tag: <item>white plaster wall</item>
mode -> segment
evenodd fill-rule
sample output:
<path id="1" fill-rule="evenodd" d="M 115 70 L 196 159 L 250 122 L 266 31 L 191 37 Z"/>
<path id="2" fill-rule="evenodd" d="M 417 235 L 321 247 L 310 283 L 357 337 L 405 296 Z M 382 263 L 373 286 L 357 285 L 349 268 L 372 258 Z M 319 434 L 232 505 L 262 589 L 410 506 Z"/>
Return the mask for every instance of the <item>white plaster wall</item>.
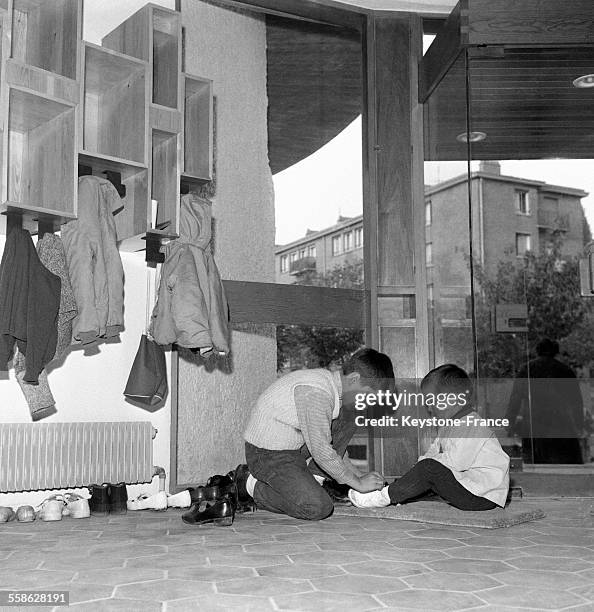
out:
<path id="1" fill-rule="evenodd" d="M 125 401 L 123 392 L 144 326 L 146 302 L 146 267 L 143 254 L 121 253 L 125 274 L 125 331 L 121 334 L 119 343 L 97 345 L 96 354 L 85 355 L 85 351 L 79 348 L 71 351 L 60 366 L 50 371 L 48 378 L 58 412 L 43 422 L 109 421 L 150 421 L 159 433 L 153 442 L 154 464 L 164 467 L 170 475 L 169 449 L 170 439 L 170 398 L 158 412 L 150 413 Z M 12 371 L 0 373 L 0 423 L 17 422 L 31 422 L 28 406 Z M 36 504 L 51 493 L 41 492 L 13 494 L 0 494 L 0 505 Z M 139 485 L 129 488 L 129 495 L 135 495 L 139 492 L 157 490 L 159 481 L 155 478 L 152 485 Z M 4 247 L 5 237 L 0 235 L 0 256 Z"/>
<path id="2" fill-rule="evenodd" d="M 272 178 L 268 162 L 267 139 L 266 55 L 266 33 L 264 21 L 260 16 L 244 14 L 196 0 L 182 0 L 182 15 L 186 44 L 185 69 L 188 73 L 212 79 L 217 104 L 216 147 L 216 193 L 213 199 L 213 214 L 216 225 L 216 260 L 223 279 L 274 282 L 274 211 Z M 258 329 L 259 334 L 233 331 L 231 371 L 207 371 L 204 366 L 181 359 L 179 373 L 180 382 L 178 455 L 179 459 L 178 483 L 201 482 L 214 473 L 224 473 L 244 459 L 242 432 L 251 406 L 259 394 L 276 376 L 276 343 L 273 329 Z"/>

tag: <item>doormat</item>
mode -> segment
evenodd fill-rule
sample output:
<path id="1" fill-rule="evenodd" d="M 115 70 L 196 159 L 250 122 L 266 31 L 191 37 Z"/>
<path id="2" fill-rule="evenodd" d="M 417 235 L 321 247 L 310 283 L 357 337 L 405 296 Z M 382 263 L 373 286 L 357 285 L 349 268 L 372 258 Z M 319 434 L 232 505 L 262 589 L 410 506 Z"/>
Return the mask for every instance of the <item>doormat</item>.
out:
<path id="1" fill-rule="evenodd" d="M 415 521 L 445 525 L 494 529 L 507 527 L 544 518 L 545 514 L 541 508 L 521 501 L 513 501 L 505 508 L 499 508 L 483 511 L 463 511 L 455 508 L 444 502 L 428 501 L 420 501 L 398 506 L 391 506 L 380 508 L 358 508 L 351 505 L 341 505 L 335 507 L 334 516 L 350 516 Z"/>

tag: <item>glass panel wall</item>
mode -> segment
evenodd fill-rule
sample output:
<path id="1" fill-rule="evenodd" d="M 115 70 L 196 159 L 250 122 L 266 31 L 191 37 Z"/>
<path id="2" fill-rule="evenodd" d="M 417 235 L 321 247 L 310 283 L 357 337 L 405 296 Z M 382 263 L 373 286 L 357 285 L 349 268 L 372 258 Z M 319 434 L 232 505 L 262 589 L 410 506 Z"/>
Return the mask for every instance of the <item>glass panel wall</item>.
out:
<path id="1" fill-rule="evenodd" d="M 496 51 L 468 50 L 469 120 L 472 131 L 485 134 L 482 140 L 471 144 L 472 168 L 472 210 L 477 226 L 472 235 L 474 284 L 473 307 L 476 324 L 477 373 L 481 404 L 489 417 L 509 417 L 510 427 L 498 431 L 507 445 L 526 465 L 553 464 L 584 465 L 592 462 L 590 411 L 592 400 L 590 376 L 594 360 L 594 299 L 580 297 L 579 259 L 591 237 L 588 219 L 594 219 L 592 167 L 594 152 L 594 90 L 588 77 L 594 61 L 593 48 L 501 48 Z"/>
<path id="2" fill-rule="evenodd" d="M 593 48 L 522 49 L 498 47 L 463 51 L 425 104 L 425 229 L 432 364 L 455 363 L 475 376 L 478 408 L 484 417 L 503 420 L 495 433 L 513 458 L 512 469 L 546 471 L 556 464 L 570 464 L 569 470 L 588 470 L 593 466 L 591 373 L 594 366 L 594 300 L 580 296 L 579 259 L 592 239 L 589 222 L 594 222 L 594 180 L 591 172 L 594 155 L 594 77 L 588 76 L 594 63 Z"/>

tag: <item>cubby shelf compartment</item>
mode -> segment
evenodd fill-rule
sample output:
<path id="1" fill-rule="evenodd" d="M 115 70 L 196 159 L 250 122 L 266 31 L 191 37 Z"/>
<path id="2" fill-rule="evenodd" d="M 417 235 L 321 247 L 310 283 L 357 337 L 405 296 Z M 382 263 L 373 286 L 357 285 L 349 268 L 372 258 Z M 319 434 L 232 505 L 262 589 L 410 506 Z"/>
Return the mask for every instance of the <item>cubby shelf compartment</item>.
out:
<path id="1" fill-rule="evenodd" d="M 213 90 L 212 81 L 187 74 L 184 77 L 184 168 L 181 181 L 190 184 L 203 183 L 212 179 L 213 139 Z"/>
<path id="2" fill-rule="evenodd" d="M 3 169 L 4 185 L 3 201 L 11 208 L 58 217 L 71 218 L 76 216 L 76 166 L 76 116 L 75 105 L 16 88 L 10 87 L 7 96 L 8 104 L 4 112 L 7 132 L 4 136 L 4 145 L 6 152 Z"/>
<path id="3" fill-rule="evenodd" d="M 151 197 L 157 201 L 156 225 L 150 231 L 161 231 L 167 236 L 177 236 L 178 227 L 179 190 L 180 178 L 179 174 L 180 150 L 180 135 L 152 129 Z"/>
<path id="4" fill-rule="evenodd" d="M 147 63 L 85 42 L 83 47 L 84 65 L 83 92 L 83 140 L 81 149 L 86 153 L 92 155 L 97 154 L 147 165 L 146 131 L 147 99 Z"/>
<path id="5" fill-rule="evenodd" d="M 78 82 L 72 79 L 64 77 L 37 67 L 24 64 L 22 62 L 12 59 L 7 59 L 5 66 L 5 80 L 8 85 L 18 87 L 37 92 L 42 95 L 48 95 L 68 103 L 78 104 L 80 97 L 80 88 Z"/>
<path id="6" fill-rule="evenodd" d="M 78 51 L 82 28 L 82 0 L 13 0 L 12 23 L 12 57 L 24 63 L 38 67 L 76 80 L 78 71 Z"/>
<path id="7" fill-rule="evenodd" d="M 148 167 L 139 163 L 135 163 L 109 156 L 101 155 L 94 155 L 87 152 L 81 152 L 78 157 L 79 164 L 91 168 L 91 174 L 97 176 L 105 178 L 104 171 L 115 171 L 121 173 L 121 180 L 126 189 L 126 195 L 122 200 L 122 208 L 114 216 L 118 240 L 122 250 L 131 251 L 140 250 L 144 248 L 143 244 L 130 239 L 138 238 L 146 232 L 148 225 L 147 208 L 149 196 Z"/>
<path id="8" fill-rule="evenodd" d="M 175 109 L 179 108 L 181 64 L 181 16 L 179 12 L 149 3 L 102 39 L 102 46 L 150 63 L 152 90 L 152 102 L 162 106 Z"/>

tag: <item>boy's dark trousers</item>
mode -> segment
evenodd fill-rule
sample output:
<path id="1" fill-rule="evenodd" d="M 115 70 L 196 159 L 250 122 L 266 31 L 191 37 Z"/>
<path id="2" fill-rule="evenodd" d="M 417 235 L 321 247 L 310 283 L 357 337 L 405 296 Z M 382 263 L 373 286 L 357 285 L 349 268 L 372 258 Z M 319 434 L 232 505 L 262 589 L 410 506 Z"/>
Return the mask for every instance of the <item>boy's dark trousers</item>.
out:
<path id="1" fill-rule="evenodd" d="M 448 468 L 434 459 L 428 458 L 418 462 L 404 475 L 389 485 L 388 490 L 391 504 L 403 503 L 431 491 L 437 494 L 456 508 L 467 511 L 479 511 L 492 509 L 496 507 L 495 503 L 485 498 L 474 495 L 459 483 Z"/>
<path id="2" fill-rule="evenodd" d="M 254 499 L 258 508 L 307 520 L 320 520 L 328 517 L 333 511 L 334 505 L 329 495 L 315 479 L 314 474 L 328 477 L 313 460 L 307 465 L 307 459 L 312 456 L 305 445 L 299 450 L 269 450 L 256 447 L 246 442 L 245 446 L 247 463 L 250 473 L 258 480 L 254 492 Z M 354 415 L 350 410 L 341 410 L 339 417 L 332 422 L 332 446 L 339 456 L 343 456 L 355 430 Z"/>

